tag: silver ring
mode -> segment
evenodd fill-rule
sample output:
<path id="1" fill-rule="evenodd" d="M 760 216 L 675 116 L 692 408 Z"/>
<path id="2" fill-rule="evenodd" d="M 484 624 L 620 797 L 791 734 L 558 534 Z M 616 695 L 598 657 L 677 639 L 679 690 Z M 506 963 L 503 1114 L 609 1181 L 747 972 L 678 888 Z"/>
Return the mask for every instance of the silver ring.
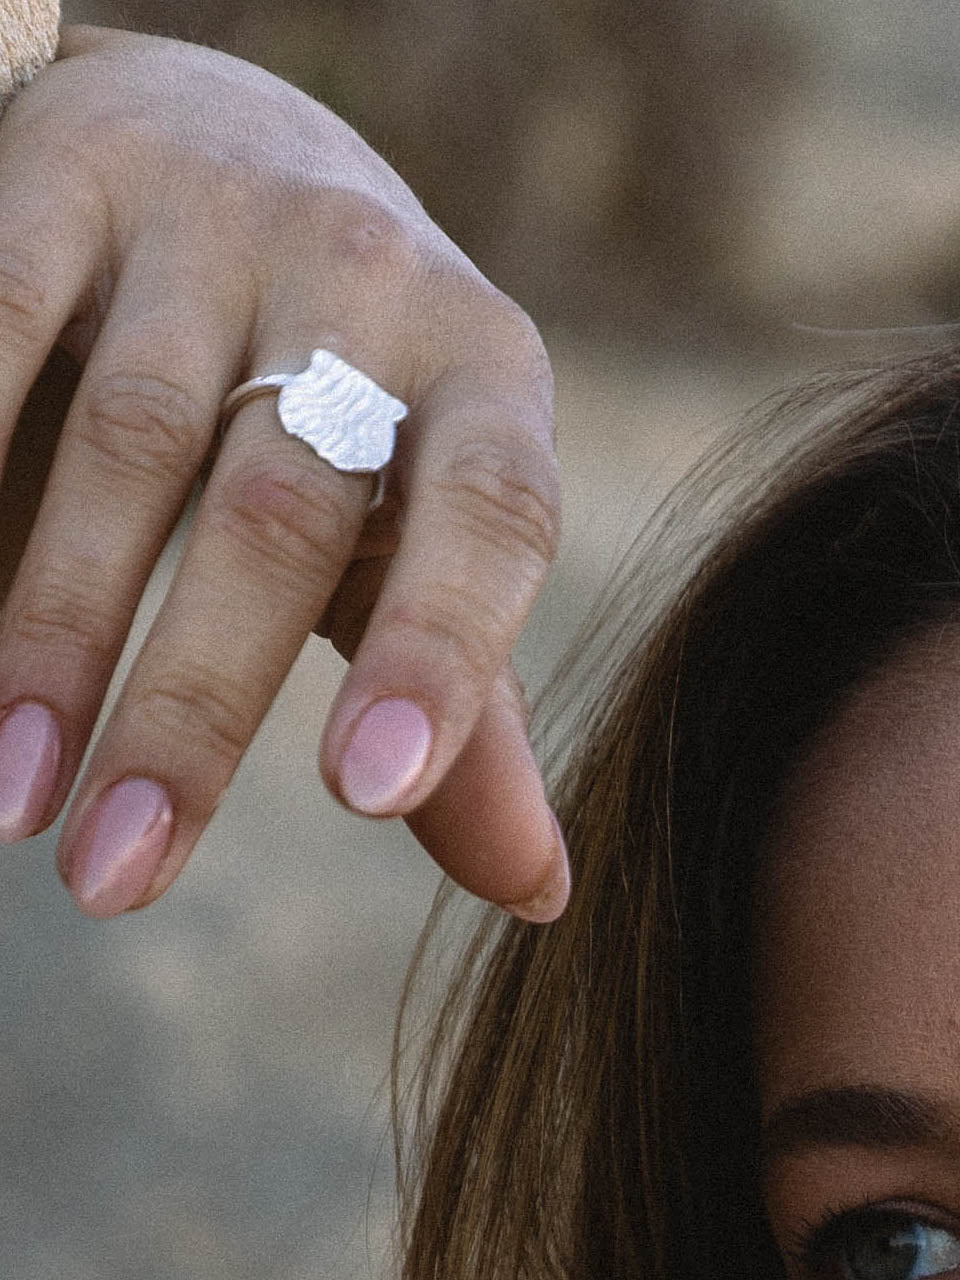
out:
<path id="1" fill-rule="evenodd" d="M 220 417 L 221 435 L 240 409 L 258 397 L 279 393 L 278 410 L 283 430 L 307 443 L 319 457 L 340 472 L 378 475 L 378 488 L 372 506 L 378 506 L 383 497 L 384 469 L 393 458 L 397 425 L 407 417 L 408 406 L 385 391 L 375 381 L 328 350 L 314 350 L 308 368 L 297 374 L 268 374 L 251 379 L 234 390 L 225 400 Z"/>

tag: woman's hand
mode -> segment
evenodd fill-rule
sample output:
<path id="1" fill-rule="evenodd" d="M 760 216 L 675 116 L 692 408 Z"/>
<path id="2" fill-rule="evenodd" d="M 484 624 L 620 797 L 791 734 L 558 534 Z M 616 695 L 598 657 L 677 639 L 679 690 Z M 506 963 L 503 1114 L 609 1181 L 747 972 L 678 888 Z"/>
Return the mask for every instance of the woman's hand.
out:
<path id="1" fill-rule="evenodd" d="M 58 865 L 81 908 L 102 917 L 154 901 L 177 877 L 307 636 L 318 628 L 353 660 L 325 727 L 320 768 L 332 791 L 359 813 L 404 816 L 443 869 L 470 890 L 536 920 L 558 915 L 567 895 L 566 858 L 531 755 L 509 655 L 555 552 L 558 527 L 550 367 L 529 320 L 487 282 L 432 223 L 401 180 L 329 111 L 262 70 L 205 48 L 82 26 L 65 30 L 59 59 L 12 103 L 0 129 L 0 450 L 5 453 L 28 392 L 58 340 L 83 366 L 29 540 L 5 601 L 0 639 L 0 838 L 14 842 L 49 826 L 65 802 L 148 576 L 200 473 L 210 472 L 177 576 L 96 748 L 63 830 Z M 302 370 L 316 347 L 330 348 L 409 404 L 384 507 L 367 519 L 371 479 L 339 474 L 281 429 L 275 399 L 251 403 L 216 440 L 221 402 L 237 384 L 260 373 Z"/>

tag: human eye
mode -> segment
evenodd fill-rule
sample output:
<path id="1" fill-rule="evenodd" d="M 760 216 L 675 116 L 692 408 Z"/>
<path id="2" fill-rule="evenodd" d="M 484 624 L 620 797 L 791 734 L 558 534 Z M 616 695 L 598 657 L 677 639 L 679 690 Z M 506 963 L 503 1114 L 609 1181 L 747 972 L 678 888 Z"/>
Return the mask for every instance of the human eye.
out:
<path id="1" fill-rule="evenodd" d="M 829 1215 L 826 1220 L 806 1233 L 795 1255 L 803 1275 L 822 1280 L 925 1280 L 929 1277 L 960 1278 L 960 1235 L 909 1212 L 893 1209 L 871 1208 Z"/>

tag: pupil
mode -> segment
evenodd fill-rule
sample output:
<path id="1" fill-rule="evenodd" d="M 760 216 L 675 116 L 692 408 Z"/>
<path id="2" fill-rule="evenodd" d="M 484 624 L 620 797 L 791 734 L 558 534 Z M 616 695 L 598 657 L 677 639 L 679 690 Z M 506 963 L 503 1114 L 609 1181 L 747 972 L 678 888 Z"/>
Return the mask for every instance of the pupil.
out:
<path id="1" fill-rule="evenodd" d="M 886 1225 L 864 1233 L 858 1232 L 858 1238 L 850 1242 L 847 1251 L 847 1259 L 852 1280 L 910 1280 L 920 1257 L 920 1244 L 917 1239 L 917 1226 L 903 1228 Z"/>

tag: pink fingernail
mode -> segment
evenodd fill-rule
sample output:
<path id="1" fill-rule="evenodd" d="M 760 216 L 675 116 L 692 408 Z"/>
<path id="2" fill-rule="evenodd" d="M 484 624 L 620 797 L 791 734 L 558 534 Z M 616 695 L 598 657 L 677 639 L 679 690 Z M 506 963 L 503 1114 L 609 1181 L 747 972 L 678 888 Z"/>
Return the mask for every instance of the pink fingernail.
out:
<path id="1" fill-rule="evenodd" d="M 414 703 L 403 699 L 386 699 L 374 704 L 360 720 L 343 757 L 340 770 L 340 787 L 347 804 L 357 811 L 375 816 L 390 813 L 423 773 L 432 745 L 431 725 L 425 713 Z"/>
<path id="2" fill-rule="evenodd" d="M 549 924 L 561 915 L 568 902 L 571 889 L 571 880 L 568 855 L 562 831 L 555 816 L 551 815 L 557 839 L 554 860 L 548 876 L 538 892 L 530 899 L 521 903 L 505 904 L 504 909 L 521 919 L 532 923 Z"/>
<path id="3" fill-rule="evenodd" d="M 68 861 L 70 882 L 77 904 L 86 914 L 100 918 L 114 916 L 130 908 L 142 897 L 153 881 L 160 862 L 169 844 L 174 818 L 172 805 L 165 789 L 155 782 L 141 778 L 131 778 L 118 783 L 106 792 L 85 817 Z"/>
<path id="4" fill-rule="evenodd" d="M 0 727 L 0 843 L 13 844 L 33 834 L 45 816 L 57 779 L 61 750 L 60 732 L 56 719 L 47 707 L 34 703 L 22 703 L 10 711 Z"/>

